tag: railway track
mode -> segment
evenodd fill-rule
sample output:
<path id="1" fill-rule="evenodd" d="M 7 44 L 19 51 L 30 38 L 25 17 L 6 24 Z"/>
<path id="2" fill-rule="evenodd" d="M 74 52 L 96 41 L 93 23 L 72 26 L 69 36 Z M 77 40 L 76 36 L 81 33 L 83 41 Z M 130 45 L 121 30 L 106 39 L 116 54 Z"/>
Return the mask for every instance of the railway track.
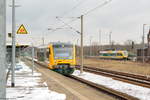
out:
<path id="1" fill-rule="evenodd" d="M 124 93 L 111 89 L 106 87 L 102 85 L 97 84 L 86 80 L 72 75 L 68 76 L 71 77 L 71 78 L 81 82 L 94 88 L 101 91 L 114 97 L 117 99 L 122 100 L 140 100 L 137 98 Z"/>
<path id="2" fill-rule="evenodd" d="M 111 89 L 106 87 L 102 85 L 97 84 L 86 80 L 72 75 L 68 76 L 65 76 L 75 80 L 83 83 L 94 88 L 98 90 L 100 90 L 100 91 L 112 96 L 118 100 L 140 100 L 137 98 L 124 93 Z M 46 67 L 47 67 L 47 65 L 43 63 L 36 61 L 35 62 L 35 63 L 41 66 Z M 27 60 L 32 60 L 30 59 L 29 59 Z"/>
<path id="3" fill-rule="evenodd" d="M 123 81 L 129 83 L 141 86 L 148 88 L 150 88 L 150 77 L 145 76 L 141 75 L 128 73 L 115 71 L 109 70 L 98 68 L 91 67 L 85 66 L 83 68 L 84 72 L 85 71 L 100 75 L 111 77 L 117 80 Z M 75 67 L 78 69 L 81 67 L 79 65 Z"/>

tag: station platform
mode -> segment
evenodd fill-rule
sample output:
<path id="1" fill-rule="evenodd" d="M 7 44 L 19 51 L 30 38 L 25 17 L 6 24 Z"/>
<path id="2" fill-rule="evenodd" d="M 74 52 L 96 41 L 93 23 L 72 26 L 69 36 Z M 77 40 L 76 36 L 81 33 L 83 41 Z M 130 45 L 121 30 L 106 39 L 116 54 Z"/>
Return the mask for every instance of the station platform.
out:
<path id="1" fill-rule="evenodd" d="M 10 74 L 7 81 L 7 90 L 6 88 L 7 94 L 7 99 L 10 100 L 66 100 L 66 96 L 65 94 L 56 92 L 57 91 L 50 90 L 47 84 L 43 78 L 42 74 L 36 71 L 35 70 L 32 75 L 32 71 L 30 66 L 25 64 L 24 62 L 20 61 L 18 61 L 20 62 L 16 64 L 15 73 L 15 87 L 11 87 L 11 72 Z"/>

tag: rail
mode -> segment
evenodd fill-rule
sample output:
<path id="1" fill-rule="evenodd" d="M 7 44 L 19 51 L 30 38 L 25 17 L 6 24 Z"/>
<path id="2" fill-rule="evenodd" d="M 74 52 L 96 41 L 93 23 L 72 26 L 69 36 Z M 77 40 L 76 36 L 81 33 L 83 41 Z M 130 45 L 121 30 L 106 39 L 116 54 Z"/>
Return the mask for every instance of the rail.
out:
<path id="1" fill-rule="evenodd" d="M 86 71 L 100 75 L 107 76 L 114 78 L 118 80 L 119 80 L 130 83 L 141 86 L 145 87 L 150 88 L 150 77 L 142 75 L 135 74 L 123 72 L 116 71 L 108 70 L 105 69 L 92 67 L 84 66 L 83 70 Z M 79 65 L 75 67 L 78 69 L 81 67 Z"/>
<path id="2" fill-rule="evenodd" d="M 140 100 L 137 98 L 124 93 L 114 90 L 110 88 L 105 87 L 105 86 L 94 83 L 83 79 L 72 75 L 68 76 L 66 76 L 77 81 L 81 82 L 94 88 L 101 91 L 102 92 L 106 93 L 112 96 L 113 97 L 114 97 L 120 100 Z M 35 61 L 35 63 L 46 68 L 47 68 L 47 64 L 46 66 L 45 64 L 41 62 Z M 32 60 L 28 58 L 27 58 L 27 60 Z"/>

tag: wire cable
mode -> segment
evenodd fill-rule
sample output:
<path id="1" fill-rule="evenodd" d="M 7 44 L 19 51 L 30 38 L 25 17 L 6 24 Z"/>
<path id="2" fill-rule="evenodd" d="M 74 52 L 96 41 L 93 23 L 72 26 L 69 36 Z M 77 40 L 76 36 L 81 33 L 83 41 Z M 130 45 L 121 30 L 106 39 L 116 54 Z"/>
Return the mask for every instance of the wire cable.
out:
<path id="1" fill-rule="evenodd" d="M 66 23 L 62 20 L 60 18 L 56 17 L 59 21 L 61 21 L 64 25 L 69 27 L 69 28 L 73 30 L 79 34 L 81 33 L 78 31 L 78 30 L 71 26 L 67 23 Z M 80 17 L 79 16 L 79 18 L 80 18 Z"/>
<path id="2" fill-rule="evenodd" d="M 99 8 L 103 7 L 104 6 L 113 0 L 108 0 L 110 1 L 105 1 L 105 2 L 90 10 L 82 14 L 85 15 L 86 15 L 98 9 Z"/>
<path id="3" fill-rule="evenodd" d="M 85 2 L 87 0 L 81 0 L 81 1 L 68 11 L 65 12 L 61 15 L 63 16 L 68 14 L 75 9 Z"/>

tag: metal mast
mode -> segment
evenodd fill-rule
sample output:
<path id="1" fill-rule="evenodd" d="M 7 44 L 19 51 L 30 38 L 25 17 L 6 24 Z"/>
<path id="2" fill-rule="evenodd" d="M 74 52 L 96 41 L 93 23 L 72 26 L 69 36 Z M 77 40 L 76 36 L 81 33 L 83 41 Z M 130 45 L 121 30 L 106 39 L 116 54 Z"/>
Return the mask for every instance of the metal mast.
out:
<path id="1" fill-rule="evenodd" d="M 15 70 L 14 70 L 16 63 L 15 53 L 16 51 L 15 52 L 16 48 L 16 44 L 15 46 L 16 42 L 15 44 L 16 40 L 16 35 L 15 22 L 15 0 L 12 0 L 12 63 L 11 68 L 12 72 L 11 79 L 11 86 L 14 87 L 15 85 L 15 77 L 14 79 L 15 75 Z"/>

